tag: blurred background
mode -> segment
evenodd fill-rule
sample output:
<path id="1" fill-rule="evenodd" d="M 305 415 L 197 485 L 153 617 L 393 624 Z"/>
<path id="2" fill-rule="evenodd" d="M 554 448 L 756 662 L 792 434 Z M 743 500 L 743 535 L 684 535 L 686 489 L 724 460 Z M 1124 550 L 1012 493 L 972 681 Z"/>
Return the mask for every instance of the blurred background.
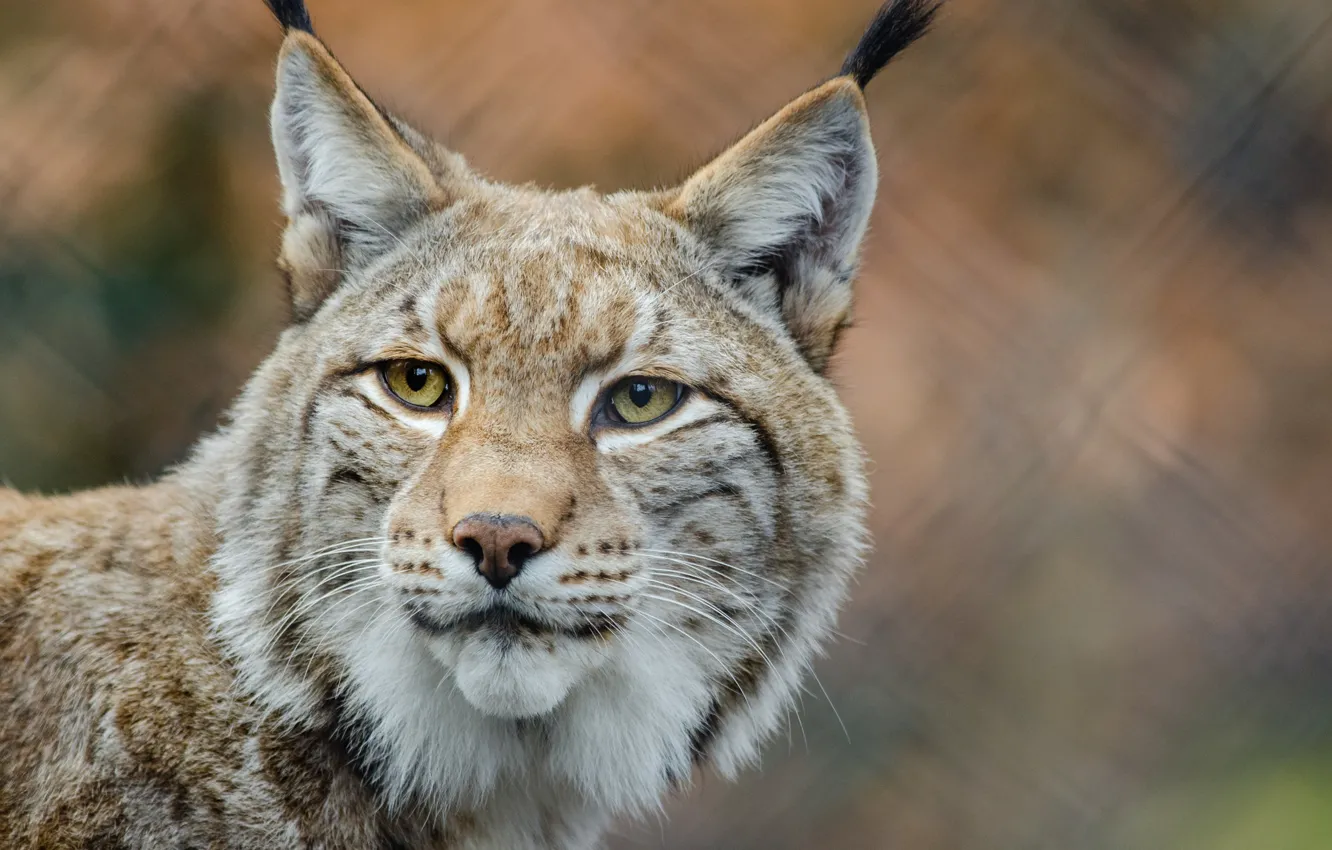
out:
<path id="1" fill-rule="evenodd" d="M 952 0 L 933 34 L 894 63 L 868 91 L 883 180 L 859 286 L 858 319 L 835 368 L 872 460 L 876 549 L 795 724 L 738 785 L 706 777 L 658 818 L 618 826 L 612 848 L 770 848 L 1327 850 L 1332 844 L 1332 10 L 1327 0 Z M 47 493 L 149 476 L 182 457 L 269 349 L 285 315 L 281 283 L 272 266 L 281 224 L 265 119 L 278 32 L 258 0 L 0 0 L 0 479 Z M 836 71 L 878 0 L 503 0 L 313 0 L 319 31 L 367 89 L 500 179 L 609 189 L 672 183 L 787 100 Z"/>

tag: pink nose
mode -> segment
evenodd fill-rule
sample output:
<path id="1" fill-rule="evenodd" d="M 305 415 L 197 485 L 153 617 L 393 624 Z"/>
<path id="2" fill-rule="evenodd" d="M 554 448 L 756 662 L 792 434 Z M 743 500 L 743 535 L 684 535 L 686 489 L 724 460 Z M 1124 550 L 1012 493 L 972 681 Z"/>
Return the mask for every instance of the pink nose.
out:
<path id="1" fill-rule="evenodd" d="M 460 521 L 453 530 L 453 541 L 456 546 L 472 556 L 477 570 L 497 591 L 507 586 L 520 572 L 526 559 L 543 549 L 544 539 L 540 530 L 532 520 L 522 516 L 493 514 L 471 514 Z"/>

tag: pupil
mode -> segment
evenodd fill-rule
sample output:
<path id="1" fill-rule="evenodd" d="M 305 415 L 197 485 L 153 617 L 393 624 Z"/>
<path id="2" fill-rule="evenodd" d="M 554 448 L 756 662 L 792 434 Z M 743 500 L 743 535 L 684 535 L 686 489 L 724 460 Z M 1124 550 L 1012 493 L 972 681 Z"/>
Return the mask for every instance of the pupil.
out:
<path id="1" fill-rule="evenodd" d="M 643 408 L 649 405 L 655 391 L 653 385 L 643 382 L 634 382 L 630 384 L 629 395 L 630 400 L 636 407 Z"/>
<path id="2" fill-rule="evenodd" d="M 413 392 L 418 392 L 426 385 L 428 378 L 429 372 L 426 368 L 419 366 L 409 367 L 406 377 L 407 384 Z"/>

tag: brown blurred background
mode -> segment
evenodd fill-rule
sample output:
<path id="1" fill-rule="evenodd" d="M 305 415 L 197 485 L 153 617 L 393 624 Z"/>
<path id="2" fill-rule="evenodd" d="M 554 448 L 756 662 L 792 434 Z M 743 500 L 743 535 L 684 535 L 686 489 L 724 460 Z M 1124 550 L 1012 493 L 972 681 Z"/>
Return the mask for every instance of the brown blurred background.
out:
<path id="1" fill-rule="evenodd" d="M 1326 0 L 952 0 L 934 34 L 893 64 L 868 92 L 883 174 L 853 330 L 835 371 L 872 458 L 877 548 L 818 675 L 796 725 L 737 786 L 706 777 L 659 818 L 619 826 L 613 848 L 767 848 L 1328 850 L 1332 844 L 1332 8 Z M 52 491 L 148 477 L 182 456 L 269 348 L 283 318 L 282 288 L 271 265 L 280 227 L 265 118 L 278 31 L 257 0 L 0 0 L 0 477 L 17 487 Z M 319 31 L 372 94 L 441 136 L 498 179 L 609 188 L 673 183 L 739 133 L 833 71 L 874 11 L 878 0 L 393 0 L 311 0 Z"/>

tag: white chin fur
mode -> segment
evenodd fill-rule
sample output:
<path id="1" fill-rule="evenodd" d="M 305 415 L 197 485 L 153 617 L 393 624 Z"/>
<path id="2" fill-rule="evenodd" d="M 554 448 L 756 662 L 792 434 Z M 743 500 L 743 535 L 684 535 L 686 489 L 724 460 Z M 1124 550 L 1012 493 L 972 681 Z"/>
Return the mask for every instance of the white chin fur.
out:
<path id="1" fill-rule="evenodd" d="M 452 668 L 455 683 L 467 702 L 483 714 L 494 717 L 520 718 L 537 716 L 549 713 L 558 707 L 577 683 L 602 660 L 599 653 L 589 648 L 548 645 L 541 641 L 533 643 L 503 639 L 490 634 L 481 633 L 468 636 L 459 648 L 432 643 L 431 651 L 441 663 Z"/>

